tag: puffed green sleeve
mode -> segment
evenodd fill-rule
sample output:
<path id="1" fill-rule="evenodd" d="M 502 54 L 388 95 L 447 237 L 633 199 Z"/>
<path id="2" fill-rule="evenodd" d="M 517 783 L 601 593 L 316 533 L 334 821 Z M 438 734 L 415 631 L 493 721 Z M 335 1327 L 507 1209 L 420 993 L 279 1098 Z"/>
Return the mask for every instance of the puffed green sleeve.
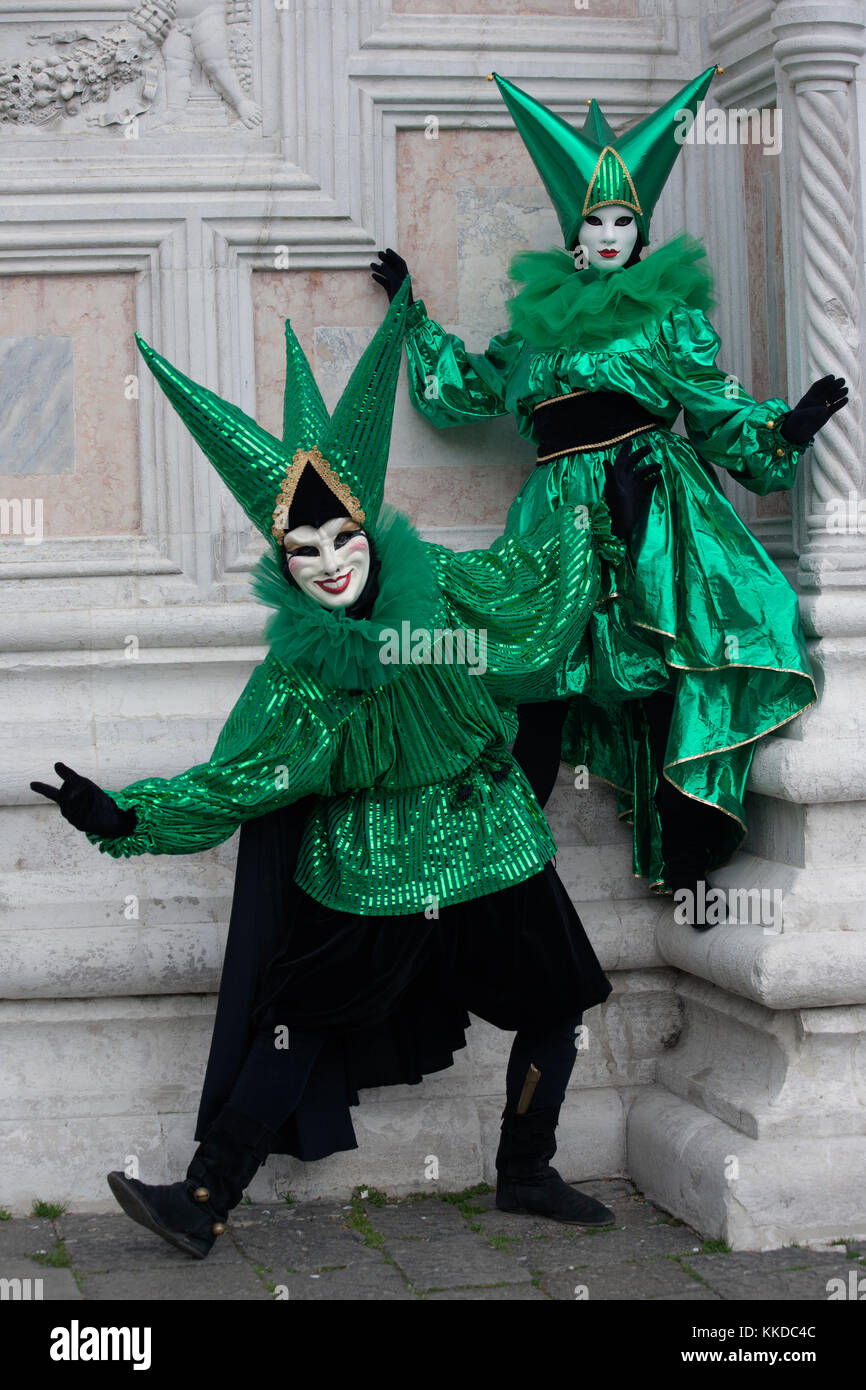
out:
<path id="1" fill-rule="evenodd" d="M 513 703 L 552 698 L 567 691 L 563 678 L 567 662 L 577 659 L 595 604 L 602 599 L 611 571 L 623 561 L 626 546 L 611 533 L 609 510 L 601 500 L 559 509 L 545 514 L 534 529 L 520 535 L 505 533 L 486 550 L 454 552 L 440 545 L 428 544 L 452 626 L 475 631 L 479 674 L 495 698 Z"/>
<path id="2" fill-rule="evenodd" d="M 727 375 L 714 364 L 721 340 L 701 310 L 679 305 L 664 318 L 655 351 L 659 371 L 671 396 L 683 406 L 685 430 L 696 451 L 711 463 L 724 468 L 749 490 L 760 495 L 792 487 L 799 458 L 812 441 L 797 447 L 784 438 L 778 426 L 790 408 L 780 397 L 757 402 L 733 376 Z"/>
<path id="3" fill-rule="evenodd" d="M 133 833 L 110 840 L 91 833 L 86 837 L 102 851 L 116 858 L 143 854 L 187 854 L 205 850 L 226 841 L 241 824 L 297 800 L 311 792 L 326 794 L 329 783 L 331 751 L 328 730 L 294 691 L 285 668 L 270 657 L 257 667 L 223 728 L 209 760 L 171 778 L 154 777 L 137 782 L 110 794 L 122 809 L 134 808 L 139 819 Z"/>
<path id="4" fill-rule="evenodd" d="M 447 332 L 428 316 L 423 300 L 416 300 L 407 312 L 406 346 L 410 397 L 414 405 L 427 420 L 438 428 L 460 425 L 477 418 L 491 418 L 509 413 L 504 400 L 508 375 L 524 347 L 524 339 L 512 329 L 493 338 L 484 354 L 469 353 L 459 338 Z"/>

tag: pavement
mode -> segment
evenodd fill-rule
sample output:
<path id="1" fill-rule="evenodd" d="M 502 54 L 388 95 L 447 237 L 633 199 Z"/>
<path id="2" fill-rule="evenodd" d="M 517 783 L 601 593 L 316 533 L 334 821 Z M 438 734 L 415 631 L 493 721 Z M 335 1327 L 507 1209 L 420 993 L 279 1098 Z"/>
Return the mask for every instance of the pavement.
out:
<path id="1" fill-rule="evenodd" d="M 322 1200 L 266 1205 L 241 1203 L 205 1261 L 193 1260 L 121 1214 L 59 1214 L 53 1219 L 28 1217 L 0 1220 L 0 1298 L 27 1297 L 47 1300 L 154 1301 L 244 1300 L 459 1301 L 821 1301 L 866 1297 L 866 1241 L 843 1241 L 823 1249 L 788 1248 L 766 1252 L 733 1252 L 699 1234 L 643 1198 L 628 1179 L 582 1181 L 579 1186 L 615 1209 L 616 1225 L 593 1230 L 496 1211 L 493 1193 L 484 1183 L 462 1194 L 435 1193 L 395 1200 L 371 1188 L 357 1189 L 350 1201 Z M 31 1280 L 17 1287 L 2 1280 Z"/>

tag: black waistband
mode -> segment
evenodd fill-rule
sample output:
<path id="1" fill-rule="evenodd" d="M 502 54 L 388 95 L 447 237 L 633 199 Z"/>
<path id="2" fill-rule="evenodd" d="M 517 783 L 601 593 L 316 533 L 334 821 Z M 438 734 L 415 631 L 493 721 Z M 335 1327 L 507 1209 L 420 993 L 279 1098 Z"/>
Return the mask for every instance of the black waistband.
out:
<path id="1" fill-rule="evenodd" d="M 606 390 L 596 391 L 579 391 L 543 402 L 533 409 L 534 434 L 538 445 L 537 464 L 547 463 L 552 459 L 572 452 L 585 451 L 615 443 L 653 428 L 663 427 L 663 423 L 628 394 Z"/>

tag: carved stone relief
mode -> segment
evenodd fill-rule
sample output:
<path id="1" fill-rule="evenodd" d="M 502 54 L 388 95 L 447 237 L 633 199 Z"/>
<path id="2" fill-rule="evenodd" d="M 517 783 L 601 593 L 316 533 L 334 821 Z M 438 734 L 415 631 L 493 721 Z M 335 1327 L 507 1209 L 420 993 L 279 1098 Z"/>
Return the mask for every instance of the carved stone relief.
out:
<path id="1" fill-rule="evenodd" d="M 99 130 L 144 117 L 142 132 L 178 133 L 196 126 L 194 106 L 209 107 L 205 118 L 214 125 L 214 99 L 220 103 L 227 126 L 231 120 L 239 129 L 255 129 L 261 124 L 262 110 L 251 97 L 252 77 L 251 0 L 141 0 L 123 22 L 102 30 L 92 27 L 28 33 L 27 44 L 40 50 L 33 56 L 0 63 L 0 122 L 44 133 Z"/>

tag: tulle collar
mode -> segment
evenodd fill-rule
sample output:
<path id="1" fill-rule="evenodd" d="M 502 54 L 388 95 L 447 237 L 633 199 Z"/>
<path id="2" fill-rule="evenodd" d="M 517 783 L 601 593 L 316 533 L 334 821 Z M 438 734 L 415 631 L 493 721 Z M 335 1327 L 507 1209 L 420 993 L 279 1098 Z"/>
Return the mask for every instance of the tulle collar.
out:
<path id="1" fill-rule="evenodd" d="M 571 253 L 561 250 L 520 252 L 512 259 L 508 276 L 525 287 L 506 303 L 513 327 L 531 346 L 545 348 L 560 347 L 601 348 L 618 338 L 629 337 L 638 330 L 661 319 L 679 301 L 703 310 L 714 308 L 713 279 L 702 242 L 684 232 L 629 268 L 588 267 L 577 272 Z"/>

